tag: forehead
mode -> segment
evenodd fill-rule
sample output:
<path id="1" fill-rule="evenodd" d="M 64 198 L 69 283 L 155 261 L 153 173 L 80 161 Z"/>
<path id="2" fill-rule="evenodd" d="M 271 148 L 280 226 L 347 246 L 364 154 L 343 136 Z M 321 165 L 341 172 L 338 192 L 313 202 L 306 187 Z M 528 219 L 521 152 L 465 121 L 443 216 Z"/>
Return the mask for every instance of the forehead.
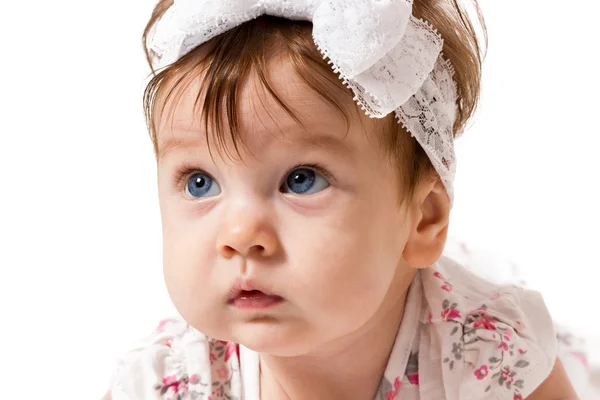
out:
<path id="1" fill-rule="evenodd" d="M 269 65 L 269 85 L 275 93 L 269 93 L 256 73 L 251 73 L 249 77 L 240 83 L 233 115 L 238 123 L 238 135 L 245 146 L 259 149 L 275 140 L 301 143 L 299 144 L 334 145 L 351 146 L 351 131 L 357 129 L 364 131 L 370 120 L 355 104 L 350 92 L 332 83 L 323 88 L 336 98 L 342 109 L 343 113 L 306 84 L 298 74 L 290 63 L 285 61 L 271 61 Z M 214 127 L 210 117 L 207 131 L 200 116 L 207 91 L 206 85 L 202 85 L 202 76 L 179 85 L 174 95 L 164 102 L 164 112 L 157 116 L 157 145 L 160 159 L 169 153 L 174 147 L 194 141 L 205 144 L 207 136 L 212 143 L 216 143 L 214 136 Z M 233 141 L 229 122 L 226 115 L 227 104 L 221 102 L 221 119 L 225 146 L 233 146 Z M 276 100 L 275 95 L 288 107 L 292 115 Z"/>

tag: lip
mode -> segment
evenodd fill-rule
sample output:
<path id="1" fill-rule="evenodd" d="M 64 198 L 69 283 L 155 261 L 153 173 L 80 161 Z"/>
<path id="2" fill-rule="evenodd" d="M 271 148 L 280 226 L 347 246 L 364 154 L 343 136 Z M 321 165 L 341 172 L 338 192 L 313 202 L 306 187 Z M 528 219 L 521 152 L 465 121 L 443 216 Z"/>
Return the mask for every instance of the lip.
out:
<path id="1" fill-rule="evenodd" d="M 232 287 L 229 293 L 228 300 L 228 304 L 236 308 L 242 309 L 253 310 L 261 309 L 262 310 L 273 307 L 279 304 L 284 300 L 282 297 L 272 293 L 254 282 L 238 280 Z"/>

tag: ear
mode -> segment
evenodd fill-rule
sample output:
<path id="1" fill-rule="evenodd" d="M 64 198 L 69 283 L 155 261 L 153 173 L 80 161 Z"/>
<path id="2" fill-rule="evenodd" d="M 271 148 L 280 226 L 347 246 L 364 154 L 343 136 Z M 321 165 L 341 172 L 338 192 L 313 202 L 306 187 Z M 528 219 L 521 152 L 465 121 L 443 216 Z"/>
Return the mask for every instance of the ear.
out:
<path id="1" fill-rule="evenodd" d="M 450 200 L 441 181 L 438 177 L 435 181 L 426 182 L 418 186 L 413 199 L 409 207 L 410 233 L 403 252 L 403 258 L 406 264 L 414 268 L 426 268 L 438 261 L 443 251 L 446 241 L 449 224 Z"/>

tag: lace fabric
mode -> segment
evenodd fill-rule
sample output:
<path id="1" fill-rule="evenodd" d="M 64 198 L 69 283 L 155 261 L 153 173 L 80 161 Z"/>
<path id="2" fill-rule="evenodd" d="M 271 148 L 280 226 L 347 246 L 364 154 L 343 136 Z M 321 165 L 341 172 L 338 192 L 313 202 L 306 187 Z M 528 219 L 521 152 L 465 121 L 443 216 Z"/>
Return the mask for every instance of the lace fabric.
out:
<path id="1" fill-rule="evenodd" d="M 157 57 L 155 67 L 159 68 L 167 66 L 207 41 L 237 26 L 265 14 L 295 20 L 304 20 L 313 22 L 313 39 L 322 56 L 332 65 L 332 69 L 354 94 L 354 99 L 369 117 L 382 118 L 394 111 L 398 120 L 422 146 L 446 187 L 449 197 L 453 201 L 453 182 L 456 169 L 453 128 L 456 115 L 457 92 L 453 79 L 453 69 L 442 55 L 443 39 L 432 26 L 412 16 L 412 0 L 176 0 L 156 25 L 151 35 L 150 47 Z"/>
<path id="2" fill-rule="evenodd" d="M 396 115 L 407 131 L 411 133 L 423 148 L 440 177 L 450 198 L 453 199 L 453 182 L 456 170 L 456 163 L 454 145 L 453 125 L 456 118 L 456 85 L 452 78 L 452 69 L 448 62 L 440 55 L 433 71 L 419 90 L 404 104 L 396 110 Z"/>

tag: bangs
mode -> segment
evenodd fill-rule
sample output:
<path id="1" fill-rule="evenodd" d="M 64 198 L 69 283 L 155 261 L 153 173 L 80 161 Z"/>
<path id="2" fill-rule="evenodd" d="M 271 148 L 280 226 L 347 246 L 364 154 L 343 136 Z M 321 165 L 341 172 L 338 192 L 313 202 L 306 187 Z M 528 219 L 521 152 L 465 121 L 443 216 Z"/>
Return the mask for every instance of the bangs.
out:
<path id="1" fill-rule="evenodd" d="M 144 93 L 144 109 L 149 132 L 154 146 L 155 156 L 159 155 L 157 122 L 166 116 L 167 104 L 176 104 L 182 95 L 193 85 L 200 85 L 194 103 L 194 115 L 199 110 L 199 119 L 204 129 L 209 150 L 215 147 L 221 156 L 240 157 L 245 145 L 240 131 L 239 110 L 239 96 L 242 88 L 254 74 L 262 87 L 289 116 L 304 128 L 300 116 L 274 91 L 269 74 L 270 63 L 279 61 L 289 63 L 303 83 L 341 115 L 349 129 L 350 117 L 347 102 L 353 98 L 353 94 L 333 72 L 330 66 L 317 50 L 312 37 L 312 22 L 294 21 L 271 16 L 262 16 L 243 24 L 221 35 L 198 47 L 175 63 L 159 72 L 151 79 Z M 358 113 L 358 105 L 353 110 Z"/>

